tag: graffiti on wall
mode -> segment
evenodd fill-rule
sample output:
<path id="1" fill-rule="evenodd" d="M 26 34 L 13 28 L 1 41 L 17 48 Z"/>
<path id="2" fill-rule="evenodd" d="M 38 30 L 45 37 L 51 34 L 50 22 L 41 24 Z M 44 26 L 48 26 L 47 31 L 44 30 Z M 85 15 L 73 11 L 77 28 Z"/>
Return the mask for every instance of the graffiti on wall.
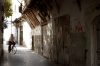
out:
<path id="1" fill-rule="evenodd" d="M 73 33 L 80 32 L 84 32 L 84 30 L 83 26 L 84 24 L 83 25 L 79 18 L 75 18 L 77 19 L 72 20 L 71 26 L 72 24 L 71 29 L 72 34 Z"/>
<path id="2" fill-rule="evenodd" d="M 77 21 L 76 26 L 75 25 L 76 32 L 83 32 L 83 28 L 82 27 L 80 21 Z"/>

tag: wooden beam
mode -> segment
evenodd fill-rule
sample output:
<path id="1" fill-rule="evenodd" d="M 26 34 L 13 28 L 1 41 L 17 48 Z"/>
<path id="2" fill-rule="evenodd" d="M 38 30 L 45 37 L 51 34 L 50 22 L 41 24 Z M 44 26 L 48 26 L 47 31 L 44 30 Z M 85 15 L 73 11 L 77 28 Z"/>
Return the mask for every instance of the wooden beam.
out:
<path id="1" fill-rule="evenodd" d="M 44 25 L 47 25 L 47 22 L 45 22 L 41 23 L 42 27 Z"/>
<path id="2" fill-rule="evenodd" d="M 38 25 L 34 18 L 32 16 L 29 12 L 28 10 L 28 14 L 27 14 L 31 21 L 34 26 L 37 26 Z"/>
<path id="3" fill-rule="evenodd" d="M 40 23 L 36 16 L 38 16 L 34 14 L 33 10 L 30 10 L 30 14 L 37 23 L 38 26 Z"/>
<path id="4" fill-rule="evenodd" d="M 36 13 L 38 12 L 33 8 L 32 12 L 34 12 L 34 14 L 38 16 L 38 18 L 39 16 L 42 21 L 44 19 L 38 14 L 40 13 Z M 41 22 L 40 21 L 40 23 L 41 23 Z"/>
<path id="5" fill-rule="evenodd" d="M 26 13 L 25 16 L 25 17 L 31 28 L 35 28 L 34 27 L 31 23 L 30 19 L 28 17 Z"/>
<path id="6" fill-rule="evenodd" d="M 28 17 L 30 21 L 33 26 L 36 26 L 36 24 L 32 22 L 35 20 L 33 20 L 31 15 L 27 12 L 27 17 Z"/>
<path id="7" fill-rule="evenodd" d="M 44 4 L 46 4 L 46 5 L 50 11 L 51 10 L 52 10 L 51 6 L 49 5 L 44 1 L 46 0 L 42 0 Z"/>
<path id="8" fill-rule="evenodd" d="M 48 11 L 50 11 L 46 8 L 48 7 L 44 7 L 47 5 L 42 4 L 44 5 L 42 5 L 44 9 L 44 14 L 45 12 L 47 17 L 48 15 Z"/>
<path id="9" fill-rule="evenodd" d="M 34 8 L 32 8 L 32 10 L 34 13 L 34 14 L 39 16 L 43 22 L 47 22 L 46 18 L 44 17 L 42 13 L 37 13 L 36 9 Z"/>
<path id="10" fill-rule="evenodd" d="M 46 17 L 45 19 L 45 15 L 44 17 L 42 13 L 37 14 L 40 16 L 43 21 L 43 22 L 47 22 Z"/>
<path id="11" fill-rule="evenodd" d="M 41 18 L 35 9 L 34 8 L 30 11 L 33 11 L 31 12 L 35 14 L 33 15 L 36 15 L 37 19 L 39 21 L 38 19 L 42 19 Z M 38 22 L 40 23 L 42 22 Z"/>
<path id="12" fill-rule="evenodd" d="M 29 27 L 33 28 L 32 25 L 27 17 L 26 13 L 25 16 L 27 23 L 31 26 Z"/>

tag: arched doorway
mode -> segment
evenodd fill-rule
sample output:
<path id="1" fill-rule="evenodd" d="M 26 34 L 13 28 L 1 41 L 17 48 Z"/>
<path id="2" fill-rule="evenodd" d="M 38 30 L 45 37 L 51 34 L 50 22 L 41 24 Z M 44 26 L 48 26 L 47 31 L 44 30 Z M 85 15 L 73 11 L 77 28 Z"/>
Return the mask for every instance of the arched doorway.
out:
<path id="1" fill-rule="evenodd" d="M 91 61 L 92 59 L 91 64 L 93 66 L 100 66 L 100 15 L 99 15 L 95 17 L 92 23 L 90 30 L 91 32 L 90 31 L 91 35 L 91 39 L 90 37 L 91 41 Z"/>

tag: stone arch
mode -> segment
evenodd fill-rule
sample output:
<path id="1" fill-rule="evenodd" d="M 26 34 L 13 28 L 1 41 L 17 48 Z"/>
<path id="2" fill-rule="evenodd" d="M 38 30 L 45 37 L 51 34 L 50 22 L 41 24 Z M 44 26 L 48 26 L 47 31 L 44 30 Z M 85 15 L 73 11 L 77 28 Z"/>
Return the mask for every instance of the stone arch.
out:
<path id="1" fill-rule="evenodd" d="M 92 66 L 97 66 L 97 61 L 96 63 L 97 59 L 97 49 L 96 51 L 97 47 L 97 27 L 100 21 L 100 15 L 98 15 L 95 17 L 94 18 L 92 21 L 90 27 L 91 25 L 90 30 L 90 42 L 91 46 L 90 44 L 91 48 L 90 46 L 91 52 L 91 66 L 94 65 Z"/>
<path id="2" fill-rule="evenodd" d="M 93 25 L 97 25 L 100 20 L 100 14 L 98 15 L 93 19 L 91 24 Z"/>

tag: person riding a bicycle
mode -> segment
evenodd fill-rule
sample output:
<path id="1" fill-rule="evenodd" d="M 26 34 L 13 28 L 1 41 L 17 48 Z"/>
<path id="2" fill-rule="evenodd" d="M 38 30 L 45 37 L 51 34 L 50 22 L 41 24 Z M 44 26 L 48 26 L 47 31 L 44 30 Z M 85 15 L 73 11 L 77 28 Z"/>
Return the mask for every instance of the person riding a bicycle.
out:
<path id="1" fill-rule="evenodd" d="M 9 54 L 13 48 L 14 47 L 16 43 L 15 44 L 15 39 L 13 35 L 14 34 L 11 34 L 8 42 L 9 43 L 8 46 L 9 44 L 8 48 Z"/>

